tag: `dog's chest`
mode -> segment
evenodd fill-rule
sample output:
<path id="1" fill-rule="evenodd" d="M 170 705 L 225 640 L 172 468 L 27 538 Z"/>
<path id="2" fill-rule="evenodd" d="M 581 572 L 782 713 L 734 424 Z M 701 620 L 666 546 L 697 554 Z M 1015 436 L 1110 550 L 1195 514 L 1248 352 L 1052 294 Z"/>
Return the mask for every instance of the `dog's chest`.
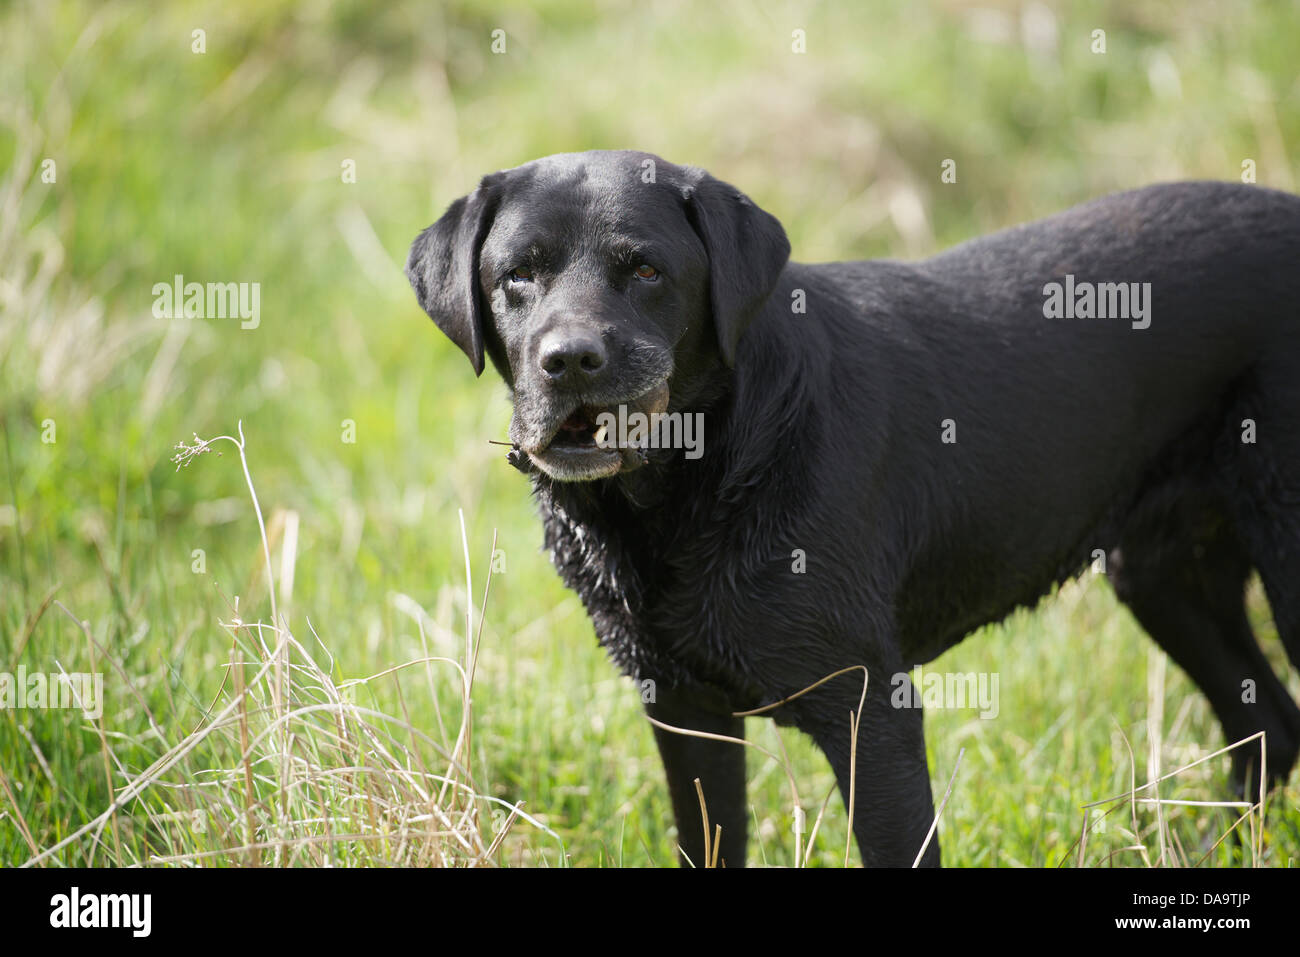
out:
<path id="1" fill-rule="evenodd" d="M 582 502 L 561 502 L 539 493 L 546 548 L 563 580 L 583 601 L 601 644 L 622 671 L 638 681 L 652 680 L 676 687 L 705 684 L 725 690 L 738 701 L 749 701 L 757 692 L 747 675 L 742 655 L 727 643 L 741 628 L 727 616 L 729 603 L 720 600 L 719 582 L 734 577 L 728 573 L 735 560 L 721 543 L 710 544 L 706 537 L 682 534 L 681 516 L 660 516 L 650 524 L 634 519 L 616 506 L 597 510 L 585 508 Z"/>

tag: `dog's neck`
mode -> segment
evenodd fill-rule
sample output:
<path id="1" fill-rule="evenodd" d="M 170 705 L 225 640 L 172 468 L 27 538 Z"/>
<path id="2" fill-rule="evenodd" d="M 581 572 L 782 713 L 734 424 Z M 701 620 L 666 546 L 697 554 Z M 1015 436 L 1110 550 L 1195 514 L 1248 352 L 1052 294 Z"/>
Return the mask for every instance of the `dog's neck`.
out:
<path id="1" fill-rule="evenodd" d="M 700 582 L 688 578 L 703 568 L 739 584 L 749 568 L 788 548 L 775 528 L 753 526 L 763 515 L 789 519 L 790 484 L 800 482 L 801 470 L 790 462 L 809 461 L 803 450 L 818 439 L 802 363 L 793 360 L 776 369 L 755 366 L 714 378 L 711 392 L 694 397 L 684 410 L 704 414 L 705 434 L 702 457 L 688 461 L 680 449 L 654 450 L 648 464 L 627 474 L 593 482 L 563 483 L 534 472 L 532 480 L 544 526 L 545 546 L 562 578 L 584 601 L 601 642 L 618 665 L 630 675 L 674 682 L 700 680 L 699 673 L 685 673 L 680 649 L 663 648 L 665 633 L 717 631 L 710 619 L 717 609 L 691 606 Z M 739 407 L 769 426 L 759 433 L 734 417 Z M 755 501 L 769 496 L 788 504 L 778 508 L 755 507 Z M 692 629 L 674 622 L 694 621 Z"/>

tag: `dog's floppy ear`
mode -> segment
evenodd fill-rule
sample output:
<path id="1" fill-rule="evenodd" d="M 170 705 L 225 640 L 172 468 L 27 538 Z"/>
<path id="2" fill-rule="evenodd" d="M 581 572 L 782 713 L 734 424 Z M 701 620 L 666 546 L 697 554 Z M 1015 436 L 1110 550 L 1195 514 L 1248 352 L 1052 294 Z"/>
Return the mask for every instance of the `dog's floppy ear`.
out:
<path id="1" fill-rule="evenodd" d="M 441 218 L 421 233 L 412 244 L 405 271 L 421 306 L 437 325 L 468 356 L 477 377 L 484 369 L 484 316 L 486 312 L 478 281 L 479 250 L 491 226 L 500 195 L 500 175 L 493 174 L 484 178 L 474 192 L 453 202 Z"/>
<path id="2" fill-rule="evenodd" d="M 695 179 L 685 190 L 688 216 L 704 244 L 709 258 L 710 299 L 720 352 L 727 365 L 733 367 L 738 343 L 747 326 L 770 295 L 790 254 L 790 244 L 782 226 L 777 219 L 757 206 L 742 192 L 702 171 L 696 171 Z"/>

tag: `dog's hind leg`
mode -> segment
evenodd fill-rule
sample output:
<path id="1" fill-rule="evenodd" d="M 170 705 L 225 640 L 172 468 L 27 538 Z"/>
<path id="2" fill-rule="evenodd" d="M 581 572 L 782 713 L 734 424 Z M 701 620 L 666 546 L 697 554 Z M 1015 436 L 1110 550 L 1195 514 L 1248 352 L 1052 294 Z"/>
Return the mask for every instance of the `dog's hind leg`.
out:
<path id="1" fill-rule="evenodd" d="M 1126 528 L 1120 545 L 1110 556 L 1107 572 L 1117 593 L 1148 633 L 1199 686 L 1217 715 L 1229 744 L 1261 731 L 1266 732 L 1267 773 L 1272 782 L 1284 781 L 1300 750 L 1300 712 L 1264 656 L 1250 628 L 1245 609 L 1245 587 L 1251 564 L 1220 503 L 1204 491 L 1191 489 L 1166 508 L 1145 510 L 1131 527 Z M 1233 751 L 1233 777 L 1240 791 L 1253 798 L 1258 790 L 1259 748 L 1257 743 Z"/>
<path id="2" fill-rule="evenodd" d="M 1281 640 L 1292 665 L 1300 670 L 1300 357 L 1280 354 L 1256 372 L 1252 384 L 1255 389 L 1234 407 L 1219 447 L 1226 482 L 1230 486 L 1233 517 L 1252 564 L 1259 571 Z"/>

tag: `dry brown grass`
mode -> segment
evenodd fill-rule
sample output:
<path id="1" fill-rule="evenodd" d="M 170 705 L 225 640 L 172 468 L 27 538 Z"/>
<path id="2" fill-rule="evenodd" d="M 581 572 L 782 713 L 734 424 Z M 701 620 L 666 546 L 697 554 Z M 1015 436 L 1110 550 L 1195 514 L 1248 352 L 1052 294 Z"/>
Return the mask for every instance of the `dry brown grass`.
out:
<path id="1" fill-rule="evenodd" d="M 31 855 L 24 866 L 62 864 L 75 853 L 89 865 L 318 866 L 489 866 L 501 863 L 502 842 L 521 819 L 556 837 L 517 805 L 487 795 L 476 780 L 471 761 L 472 716 L 470 698 L 491 574 L 485 584 L 476 630 L 472 600 L 468 603 L 462 656 L 425 655 L 360 679 L 336 681 L 333 658 L 309 624 L 312 638 L 300 642 L 277 607 L 271 546 L 249 469 L 241 425 L 237 437 L 225 436 L 178 446 L 178 468 L 226 441 L 237 448 L 261 534 L 271 621 L 245 621 L 235 600 L 230 618 L 220 623 L 231 642 L 219 690 L 196 728 L 172 744 L 149 714 L 149 721 L 161 752 L 149 767 L 135 774 L 116 757 L 113 736 L 98 719 L 101 752 L 113 802 L 89 822 L 50 847 L 41 849 L 28 837 Z M 416 726 L 407 715 L 403 676 L 422 678 L 437 713 L 438 735 Z M 383 682 L 391 682 L 401 705 L 399 715 L 364 706 L 359 699 Z M 448 667 L 456 674 L 461 693 L 453 709 L 438 700 L 431 670 Z M 141 843 L 121 840 L 121 829 L 147 827 L 154 836 L 146 845 L 160 849 L 143 856 L 132 850 Z M 281 584 L 292 581 L 295 535 L 281 535 Z M 472 597 L 471 566 L 461 518 L 467 593 Z M 427 648 L 424 615 L 417 615 L 421 638 Z M 79 622 L 90 646 L 98 648 L 86 624 Z M 282 587 L 278 596 L 285 605 L 292 594 Z M 115 665 L 130 692 L 131 677 Z"/>

